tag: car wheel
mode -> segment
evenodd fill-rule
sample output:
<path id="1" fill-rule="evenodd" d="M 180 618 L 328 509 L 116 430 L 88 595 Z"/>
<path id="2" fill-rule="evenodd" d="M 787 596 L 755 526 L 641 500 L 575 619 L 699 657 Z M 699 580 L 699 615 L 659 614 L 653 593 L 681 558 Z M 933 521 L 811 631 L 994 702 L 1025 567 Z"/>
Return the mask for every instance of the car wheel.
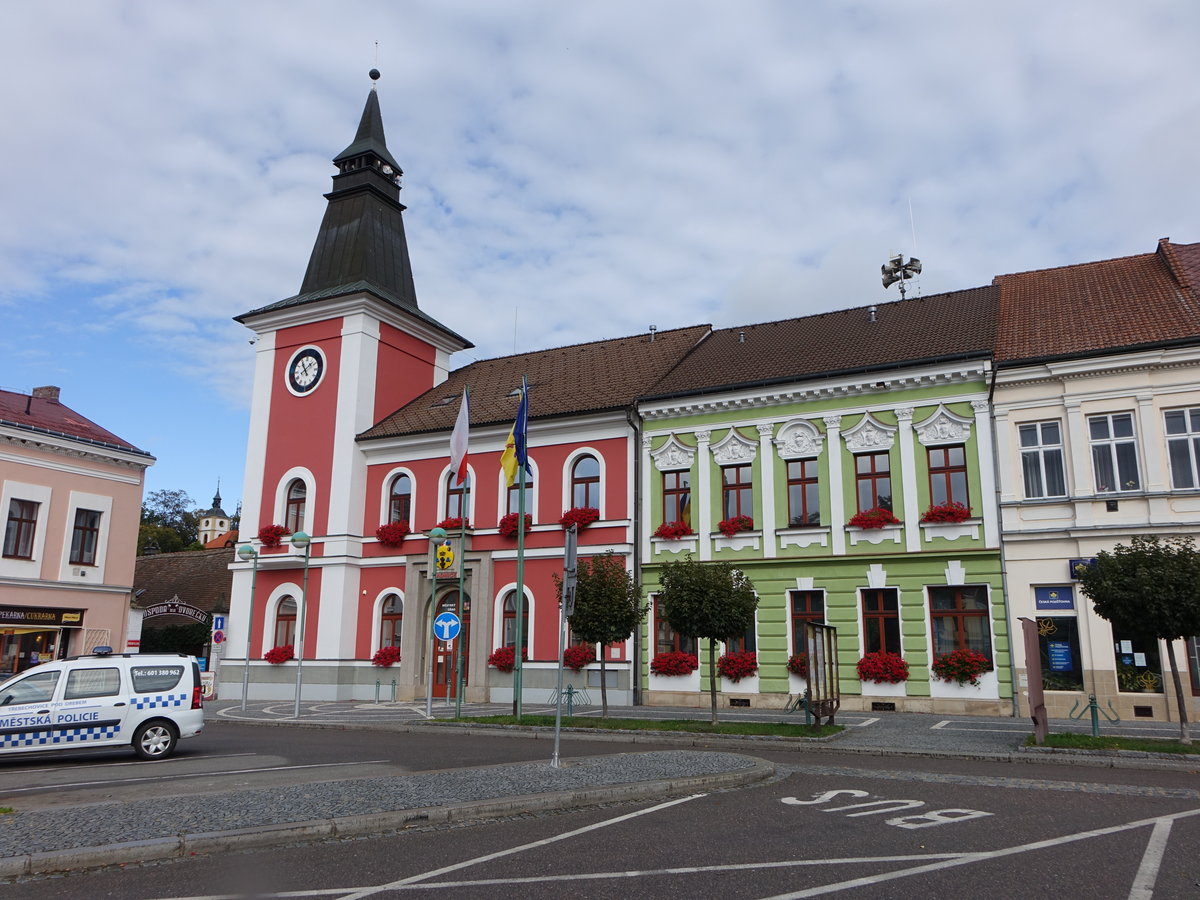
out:
<path id="1" fill-rule="evenodd" d="M 143 759 L 161 759 L 171 755 L 177 743 L 177 736 L 175 730 L 169 723 L 161 721 L 152 721 L 141 724 L 135 732 L 132 744 L 133 748 L 139 757 Z"/>

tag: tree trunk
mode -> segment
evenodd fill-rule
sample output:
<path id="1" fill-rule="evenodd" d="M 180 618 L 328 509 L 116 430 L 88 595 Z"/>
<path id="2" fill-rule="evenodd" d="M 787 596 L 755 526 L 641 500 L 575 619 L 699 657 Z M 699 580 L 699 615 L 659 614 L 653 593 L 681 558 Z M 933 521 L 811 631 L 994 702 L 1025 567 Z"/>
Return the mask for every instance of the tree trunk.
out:
<path id="1" fill-rule="evenodd" d="M 709 641 L 709 682 L 711 706 L 711 724 L 718 725 L 717 696 L 717 692 L 716 688 L 717 680 L 715 652 L 716 645 L 716 641 L 710 638 Z"/>
<path id="2" fill-rule="evenodd" d="M 601 675 L 602 716 L 602 718 L 608 718 L 607 688 L 606 667 L 606 661 L 604 651 L 604 645 L 601 645 L 600 653 Z"/>
<path id="3" fill-rule="evenodd" d="M 1191 737 L 1189 731 L 1189 724 L 1187 712 L 1187 702 L 1182 689 L 1182 685 L 1174 651 L 1173 640 L 1167 640 L 1166 645 L 1178 707 L 1181 732 L 1179 741 L 1183 744 L 1192 744 Z"/>

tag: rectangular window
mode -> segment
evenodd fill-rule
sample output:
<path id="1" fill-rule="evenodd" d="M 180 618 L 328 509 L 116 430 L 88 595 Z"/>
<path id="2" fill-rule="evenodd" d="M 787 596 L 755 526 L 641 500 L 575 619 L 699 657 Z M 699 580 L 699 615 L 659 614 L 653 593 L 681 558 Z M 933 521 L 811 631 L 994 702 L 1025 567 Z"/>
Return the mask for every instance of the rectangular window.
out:
<path id="1" fill-rule="evenodd" d="M 1096 493 L 1104 493 L 1139 490 L 1140 484 L 1133 416 L 1130 412 L 1092 416 L 1088 418 Z"/>
<path id="2" fill-rule="evenodd" d="M 866 653 L 877 652 L 886 652 L 901 654 L 898 593 L 897 589 L 867 589 L 861 591 L 862 599 L 864 644 Z"/>
<path id="3" fill-rule="evenodd" d="M 517 476 L 512 485 L 507 487 L 506 496 L 506 513 L 515 513 L 519 512 L 520 499 L 519 495 L 521 483 L 520 478 L 522 472 L 518 471 Z M 533 514 L 533 476 L 526 471 L 525 476 L 525 513 Z"/>
<path id="4" fill-rule="evenodd" d="M 823 624 L 825 620 L 824 592 L 817 590 L 789 590 L 789 601 L 792 629 L 792 654 L 806 653 L 804 625 L 808 622 Z"/>
<path id="5" fill-rule="evenodd" d="M 789 514 L 789 526 L 816 526 L 820 524 L 818 466 L 817 459 L 787 461 L 787 483 Z"/>
<path id="6" fill-rule="evenodd" d="M 1055 421 L 1019 425 L 1018 431 L 1026 498 L 1033 499 L 1066 496 L 1063 449 L 1060 423 Z"/>
<path id="7" fill-rule="evenodd" d="M 979 652 L 991 660 L 992 656 L 989 615 L 988 592 L 986 586 L 965 586 L 961 587 L 928 587 L 934 659 L 950 652 L 967 649 Z"/>
<path id="8" fill-rule="evenodd" d="M 472 487 L 470 474 L 461 484 L 456 484 L 456 477 L 455 473 L 450 473 L 445 483 L 446 489 L 446 518 L 465 518 L 469 523 L 471 514 L 471 501 L 470 497 Z"/>
<path id="9" fill-rule="evenodd" d="M 77 508 L 71 542 L 70 563 L 76 565 L 95 565 L 101 517 L 101 513 L 97 511 Z"/>
<path id="10" fill-rule="evenodd" d="M 1113 633 L 1116 656 L 1116 671 L 1119 691 L 1131 693 L 1163 693 L 1164 689 L 1159 651 L 1159 643 L 1157 639 L 1122 632 L 1114 626 Z"/>
<path id="11" fill-rule="evenodd" d="M 957 502 L 969 508 L 967 473 L 965 447 L 961 445 L 928 448 L 929 480 L 931 502 L 934 506 Z"/>
<path id="12" fill-rule="evenodd" d="M 722 466 L 722 476 L 723 520 L 739 516 L 753 517 L 752 465 Z"/>
<path id="13" fill-rule="evenodd" d="M 1077 619 L 1073 617 L 1038 617 L 1037 622 L 1042 673 L 1043 690 L 1076 691 L 1084 689 Z"/>
<path id="14" fill-rule="evenodd" d="M 680 635 L 672 629 L 662 614 L 658 595 L 653 595 L 652 599 L 655 628 L 655 654 L 679 651 L 694 654 L 698 653 L 698 643 L 696 638 Z"/>
<path id="15" fill-rule="evenodd" d="M 890 462 L 888 452 L 860 454 L 855 456 L 855 465 L 858 507 L 859 513 L 875 508 L 892 509 L 892 490 L 890 484 Z"/>
<path id="16" fill-rule="evenodd" d="M 690 525 L 690 471 L 680 471 L 664 472 L 662 477 L 663 523 L 682 522 Z"/>
<path id="17" fill-rule="evenodd" d="M 1188 638 L 1186 645 L 1191 682 L 1191 691 L 1194 696 L 1200 696 L 1200 636 Z"/>
<path id="18" fill-rule="evenodd" d="M 114 696 L 120 693 L 120 674 L 118 668 L 75 669 L 68 673 L 63 699 L 70 700 Z"/>
<path id="19" fill-rule="evenodd" d="M 1164 415 L 1173 489 L 1200 488 L 1200 408 L 1167 411 Z"/>
<path id="20" fill-rule="evenodd" d="M 27 500 L 11 499 L 9 509 L 3 547 L 3 557 L 23 559 L 31 559 L 32 555 L 39 503 Z"/>
<path id="21" fill-rule="evenodd" d="M 755 626 L 751 625 L 744 634 L 726 639 L 726 652 L 756 652 Z"/>

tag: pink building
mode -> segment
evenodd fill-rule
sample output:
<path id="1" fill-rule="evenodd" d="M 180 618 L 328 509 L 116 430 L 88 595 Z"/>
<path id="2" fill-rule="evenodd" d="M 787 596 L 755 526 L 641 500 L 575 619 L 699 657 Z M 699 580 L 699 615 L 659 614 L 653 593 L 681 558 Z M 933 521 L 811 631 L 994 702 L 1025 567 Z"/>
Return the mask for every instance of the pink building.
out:
<path id="1" fill-rule="evenodd" d="M 0 674 L 12 673 L 55 658 L 84 653 L 102 644 L 125 650 L 145 471 L 155 459 L 60 403 L 58 387 L 40 387 L 28 395 L 0 390 L 0 510 L 4 514 L 3 545 L 0 554 Z"/>

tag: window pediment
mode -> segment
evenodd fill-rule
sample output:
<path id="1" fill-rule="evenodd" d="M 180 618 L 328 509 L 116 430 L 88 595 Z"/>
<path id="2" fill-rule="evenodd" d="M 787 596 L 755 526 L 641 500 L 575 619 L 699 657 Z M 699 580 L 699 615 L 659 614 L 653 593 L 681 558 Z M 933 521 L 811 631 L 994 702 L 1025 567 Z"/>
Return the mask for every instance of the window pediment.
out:
<path id="1" fill-rule="evenodd" d="M 885 424 L 874 418 L 872 414 L 867 412 L 858 424 L 843 433 L 846 446 L 851 452 L 862 452 L 890 450 L 894 443 L 897 428 Z"/>
<path id="2" fill-rule="evenodd" d="M 923 447 L 965 443 L 970 437 L 972 420 L 955 414 L 947 409 L 944 405 L 939 405 L 938 409 L 929 417 L 913 427 Z"/>
<path id="3" fill-rule="evenodd" d="M 728 465 L 751 462 L 755 459 L 757 448 L 757 442 L 745 438 L 738 433 L 736 429 L 730 429 L 727 435 L 711 447 L 711 451 L 716 462 L 720 465 Z"/>
<path id="4" fill-rule="evenodd" d="M 681 443 L 673 433 L 660 448 L 650 453 L 657 470 L 661 472 L 682 470 L 691 468 L 695 458 L 696 450 Z"/>
<path id="5" fill-rule="evenodd" d="M 823 449 L 824 437 L 812 423 L 805 420 L 795 420 L 784 425 L 774 441 L 780 458 L 785 460 L 818 457 Z"/>

